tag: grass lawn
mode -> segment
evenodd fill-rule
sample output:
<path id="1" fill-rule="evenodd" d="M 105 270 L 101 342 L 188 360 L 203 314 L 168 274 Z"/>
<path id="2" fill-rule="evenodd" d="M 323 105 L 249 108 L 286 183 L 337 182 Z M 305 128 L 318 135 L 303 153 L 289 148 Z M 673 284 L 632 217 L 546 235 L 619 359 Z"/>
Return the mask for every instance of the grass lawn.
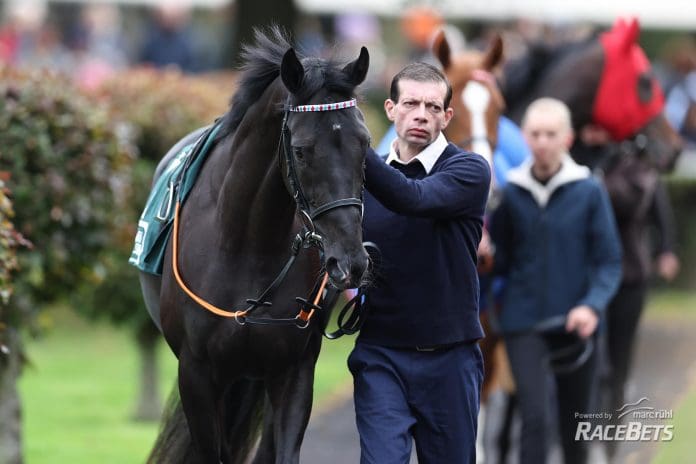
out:
<path id="1" fill-rule="evenodd" d="M 143 463 L 157 433 L 158 424 L 131 421 L 136 399 L 138 361 L 135 346 L 129 333 L 104 324 L 88 324 L 67 311 L 61 310 L 49 314 L 55 326 L 45 337 L 27 342 L 27 349 L 31 364 L 26 369 L 20 381 L 20 392 L 23 402 L 24 451 L 26 464 L 86 463 L 115 464 Z M 345 337 L 337 341 L 324 341 L 316 373 L 315 392 L 315 406 L 326 407 L 332 398 L 332 392 L 343 389 L 350 378 L 346 365 L 346 358 L 354 340 Z M 175 359 L 163 343 L 160 349 L 162 394 L 165 399 L 173 385 L 176 370 Z"/>
<path id="2" fill-rule="evenodd" d="M 646 317 L 658 319 L 667 319 L 676 321 L 685 320 L 696 321 L 696 291 L 691 292 L 680 290 L 657 289 L 648 294 Z"/>
<path id="3" fill-rule="evenodd" d="M 671 422 L 674 426 L 673 441 L 660 443 L 657 454 L 653 460 L 653 464 L 693 463 L 696 452 L 696 443 L 694 439 L 696 435 L 696 371 L 690 375 L 692 381 L 684 397 L 677 399 L 673 408 L 674 418 Z M 664 292 L 660 291 L 651 296 L 648 306 L 647 317 L 656 319 L 665 318 L 675 321 L 696 321 L 696 292 Z M 693 346 L 696 348 L 696 341 Z"/>
<path id="4" fill-rule="evenodd" d="M 696 385 L 692 385 L 691 389 L 685 399 L 679 402 L 674 410 L 674 420 L 672 421 L 674 434 L 672 441 L 661 443 L 652 464 L 661 464 L 690 463 L 694 462 L 694 456 L 696 453 L 696 443 L 694 443 L 694 437 L 696 437 Z"/>

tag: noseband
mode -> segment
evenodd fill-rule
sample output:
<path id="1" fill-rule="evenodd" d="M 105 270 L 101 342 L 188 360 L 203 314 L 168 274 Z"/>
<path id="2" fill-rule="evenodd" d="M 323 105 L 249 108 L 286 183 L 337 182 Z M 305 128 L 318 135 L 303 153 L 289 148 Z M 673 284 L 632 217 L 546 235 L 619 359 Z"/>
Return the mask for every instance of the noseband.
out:
<path id="1" fill-rule="evenodd" d="M 316 208 L 312 209 L 304 193 L 298 176 L 295 157 L 291 141 L 291 133 L 287 123 L 290 113 L 321 112 L 338 110 L 356 107 L 356 98 L 346 101 L 323 104 L 312 104 L 296 106 L 286 105 L 282 126 L 279 148 L 283 150 L 283 159 L 287 168 L 287 178 L 291 193 L 296 202 L 299 214 L 303 224 L 303 234 L 305 238 L 316 245 L 320 246 L 323 238 L 317 234 L 313 221 L 322 215 L 334 209 L 346 206 L 355 206 L 360 208 L 362 216 L 363 200 L 353 197 L 330 201 Z M 279 164 L 282 156 L 279 153 Z"/>

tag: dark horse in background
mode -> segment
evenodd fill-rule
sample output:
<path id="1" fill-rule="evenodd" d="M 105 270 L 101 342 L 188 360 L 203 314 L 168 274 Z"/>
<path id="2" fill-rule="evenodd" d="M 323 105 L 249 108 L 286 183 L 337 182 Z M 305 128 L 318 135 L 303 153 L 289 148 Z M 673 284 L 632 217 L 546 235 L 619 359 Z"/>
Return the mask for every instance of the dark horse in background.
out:
<path id="1" fill-rule="evenodd" d="M 314 58 L 299 59 L 282 32 L 274 28 L 266 34 L 256 32 L 256 45 L 244 49 L 245 66 L 229 112 L 225 114 L 214 146 L 175 221 L 174 234 L 168 246 L 161 278 L 143 273 L 141 280 L 148 306 L 178 361 L 178 389 L 181 401 L 174 399 L 149 461 L 160 463 L 247 463 L 256 449 L 254 463 L 297 463 L 311 408 L 315 365 L 320 349 L 324 315 L 319 307 L 322 276 L 337 289 L 359 286 L 369 263 L 361 233 L 364 157 L 370 136 L 355 102 L 355 89 L 366 77 L 370 58 L 364 46 L 356 60 L 345 65 Z M 201 129 L 186 137 L 166 156 L 201 135 Z"/>
<path id="2" fill-rule="evenodd" d="M 519 123 L 528 104 L 540 97 L 555 97 L 570 106 L 575 133 L 581 136 L 587 125 L 596 125 L 606 130 L 614 143 L 626 142 L 623 147 L 634 150 L 632 154 L 647 154 L 656 169 L 663 171 L 671 170 L 682 149 L 681 139 L 667 121 L 662 111 L 664 99 L 659 84 L 651 73 L 650 65 L 638 43 L 639 26 L 636 20 L 619 20 L 611 30 L 588 40 L 551 46 L 533 43 L 524 57 L 505 63 L 503 71 L 502 89 L 509 117 Z M 588 145 L 579 136 L 572 151 L 579 161 L 592 167 L 602 162 L 603 150 L 597 157 L 588 152 Z"/>
<path id="3" fill-rule="evenodd" d="M 571 111 L 576 140 L 571 152 L 576 161 L 589 166 L 602 176 L 610 196 L 621 235 L 625 257 L 633 245 L 627 241 L 627 234 L 643 234 L 651 200 L 661 173 L 672 169 L 682 149 L 682 141 L 663 115 L 663 97 L 661 88 L 651 73 L 650 65 L 638 43 L 639 26 L 636 20 L 619 20 L 611 29 L 598 36 L 585 40 L 557 45 L 530 44 L 527 54 L 504 64 L 501 85 L 507 108 L 506 115 L 519 124 L 528 105 L 539 97 L 554 97 L 566 103 Z M 499 436 L 499 462 L 505 462 L 508 434 L 504 431 Z M 496 366 L 488 365 L 486 375 L 496 371 Z M 508 408 L 508 419 L 512 410 Z"/>

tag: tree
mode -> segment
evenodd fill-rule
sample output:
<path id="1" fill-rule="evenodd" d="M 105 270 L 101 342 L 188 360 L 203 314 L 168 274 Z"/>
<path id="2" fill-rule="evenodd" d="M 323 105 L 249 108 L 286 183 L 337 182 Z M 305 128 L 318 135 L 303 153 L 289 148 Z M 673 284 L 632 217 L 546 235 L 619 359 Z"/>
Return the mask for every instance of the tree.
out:
<path id="1" fill-rule="evenodd" d="M 12 292 L 11 276 L 17 268 L 16 252 L 19 247 L 31 245 L 15 229 L 12 221 L 14 214 L 9 190 L 4 184 L 9 178 L 9 172 L 0 172 L 0 398 L 8 401 L 0 401 L 0 419 L 19 411 L 18 398 L 15 379 L 19 376 L 21 365 L 21 360 L 18 337 L 7 308 Z M 0 462 L 18 462 L 21 458 L 21 431 L 17 424 L 9 424 L 5 427 L 0 427 Z"/>

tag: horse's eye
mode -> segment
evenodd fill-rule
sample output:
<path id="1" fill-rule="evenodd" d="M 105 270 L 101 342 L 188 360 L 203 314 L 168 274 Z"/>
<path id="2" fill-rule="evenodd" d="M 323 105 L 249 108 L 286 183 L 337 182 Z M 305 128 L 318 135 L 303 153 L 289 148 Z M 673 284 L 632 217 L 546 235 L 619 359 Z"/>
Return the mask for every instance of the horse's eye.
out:
<path id="1" fill-rule="evenodd" d="M 293 153 L 295 157 L 299 159 L 303 159 L 304 155 L 302 147 L 293 146 Z"/>
<path id="2" fill-rule="evenodd" d="M 652 82 L 653 80 L 651 75 L 647 73 L 644 73 L 639 76 L 637 84 L 637 89 L 638 97 L 641 103 L 647 103 L 651 101 L 653 97 L 653 87 Z"/>

